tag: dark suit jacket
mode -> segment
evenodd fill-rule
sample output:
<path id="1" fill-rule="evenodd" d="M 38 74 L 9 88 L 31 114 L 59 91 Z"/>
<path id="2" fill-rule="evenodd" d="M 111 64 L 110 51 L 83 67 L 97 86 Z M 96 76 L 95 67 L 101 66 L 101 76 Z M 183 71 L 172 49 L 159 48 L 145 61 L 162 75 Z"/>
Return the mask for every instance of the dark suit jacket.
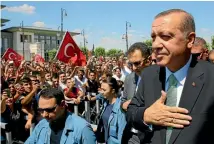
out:
<path id="1" fill-rule="evenodd" d="M 179 104 L 179 108 L 180 107 L 186 108 L 190 113 L 189 114 L 192 118 L 191 124 L 183 129 L 173 129 L 169 144 L 214 144 L 214 86 L 214 66 L 208 62 L 204 61 L 198 61 L 193 59 L 190 65 L 181 97 Z M 142 79 L 139 86 L 138 90 L 136 94 L 133 98 L 128 108 L 127 117 L 128 123 L 132 123 L 140 132 L 139 135 L 142 144 L 165 144 L 166 127 L 157 126 L 153 125 L 153 131 L 151 132 L 149 131 L 147 126 L 143 123 L 143 116 L 145 109 L 152 105 L 161 95 L 161 90 L 165 90 L 165 68 L 155 65 L 150 67 L 146 68 L 142 74 Z"/>
<path id="2" fill-rule="evenodd" d="M 134 72 L 130 73 L 130 74 L 126 76 L 124 83 L 124 87 L 123 96 L 121 98 L 122 103 L 126 102 L 128 100 L 132 99 L 135 94 L 138 77 L 135 72 Z"/>

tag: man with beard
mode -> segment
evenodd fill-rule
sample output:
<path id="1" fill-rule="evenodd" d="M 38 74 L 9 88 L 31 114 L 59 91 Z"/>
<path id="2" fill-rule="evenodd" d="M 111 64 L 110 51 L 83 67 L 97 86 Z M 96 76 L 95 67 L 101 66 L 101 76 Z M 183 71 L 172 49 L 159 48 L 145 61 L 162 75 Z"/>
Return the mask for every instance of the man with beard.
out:
<path id="1" fill-rule="evenodd" d="M 24 143 L 29 144 L 35 143 L 36 144 L 46 143 L 57 144 L 61 143 L 66 144 L 94 144 L 96 143 L 96 139 L 91 127 L 90 124 L 80 117 L 67 111 L 65 105 L 63 92 L 55 88 L 51 88 L 49 89 L 45 89 L 41 91 L 39 101 L 39 106 L 38 110 L 41 114 L 44 119 L 40 121 L 38 125 L 35 128 L 33 132 L 26 142 Z"/>

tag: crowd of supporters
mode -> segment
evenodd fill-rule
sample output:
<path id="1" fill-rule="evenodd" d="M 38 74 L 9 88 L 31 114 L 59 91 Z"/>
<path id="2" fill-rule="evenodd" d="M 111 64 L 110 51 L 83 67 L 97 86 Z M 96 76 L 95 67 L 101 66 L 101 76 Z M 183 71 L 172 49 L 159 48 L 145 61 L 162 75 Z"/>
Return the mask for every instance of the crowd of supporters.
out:
<path id="1" fill-rule="evenodd" d="M 34 123 L 36 126 L 44 117 L 38 104 L 41 94 L 45 89 L 57 89 L 63 93 L 64 107 L 66 107 L 66 111 L 74 112 L 73 104 L 79 105 L 79 116 L 85 117 L 83 115 L 85 109 L 84 100 L 89 100 L 92 108 L 95 104 L 95 102 L 98 98 L 102 103 L 102 108 L 100 112 L 97 129 L 93 129 L 99 142 L 108 142 L 115 141 L 115 143 L 121 143 L 123 132 L 126 126 L 125 114 L 128 106 L 134 93 L 130 93 L 129 88 L 131 88 L 123 83 L 131 83 L 134 81 L 128 77 L 132 74 L 137 86 L 139 79 L 138 77 L 144 68 L 150 65 L 155 64 L 155 60 L 149 48 L 142 43 L 136 43 L 131 46 L 127 55 L 123 54 L 117 57 L 103 57 L 101 60 L 97 57 L 93 56 L 88 59 L 86 66 L 82 67 L 77 66 L 73 63 L 65 63 L 57 61 L 43 62 L 37 63 L 34 61 L 23 61 L 19 67 L 15 67 L 13 61 L 7 61 L 1 60 L 1 122 L 8 123 L 12 132 L 12 136 L 13 140 L 26 141 L 30 134 L 30 129 Z M 206 44 L 202 38 L 196 38 L 195 44 L 192 50 L 193 58 L 208 61 L 214 64 L 214 50 L 208 51 L 205 46 Z M 1 129 L 1 140 L 3 144 L 6 140 L 4 129 Z M 135 50 L 139 50 L 140 57 L 139 61 L 132 61 L 138 57 L 138 55 L 133 55 Z M 109 125 L 109 119 L 112 118 L 117 120 L 110 121 L 110 126 Z M 113 111 L 115 115 L 111 115 Z M 78 124 L 78 121 L 73 122 Z M 111 126 L 115 126 L 115 129 Z"/>

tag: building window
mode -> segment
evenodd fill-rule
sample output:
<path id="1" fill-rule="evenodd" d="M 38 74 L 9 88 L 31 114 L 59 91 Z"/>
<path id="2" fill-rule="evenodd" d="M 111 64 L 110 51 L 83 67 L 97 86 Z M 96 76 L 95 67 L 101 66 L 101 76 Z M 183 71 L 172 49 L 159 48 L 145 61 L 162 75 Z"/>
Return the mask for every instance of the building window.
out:
<path id="1" fill-rule="evenodd" d="M 23 35 L 21 33 L 20 38 L 20 42 L 23 42 Z M 24 40 L 28 40 L 28 36 L 26 35 L 24 35 Z"/>
<path id="2" fill-rule="evenodd" d="M 56 40 L 56 36 L 52 36 L 51 38 L 52 40 Z"/>
<path id="3" fill-rule="evenodd" d="M 40 36 L 39 38 L 40 40 L 44 39 L 44 36 Z"/>
<path id="4" fill-rule="evenodd" d="M 24 35 L 24 42 L 28 42 L 31 43 L 32 42 L 32 38 L 31 35 Z M 23 35 L 21 33 L 20 38 L 20 42 L 23 42 Z"/>
<path id="5" fill-rule="evenodd" d="M 34 35 L 34 42 L 38 42 L 39 41 L 38 38 L 39 38 L 38 35 Z"/>
<path id="6" fill-rule="evenodd" d="M 46 36 L 46 39 L 49 40 L 50 40 L 50 36 Z"/>
<path id="7" fill-rule="evenodd" d="M 38 39 L 38 35 L 34 35 L 34 39 Z"/>
<path id="8" fill-rule="evenodd" d="M 8 47 L 8 39 L 6 38 L 4 38 L 4 48 L 7 49 Z"/>
<path id="9" fill-rule="evenodd" d="M 52 40 L 51 43 L 51 49 L 57 48 L 56 45 L 56 40 Z"/>

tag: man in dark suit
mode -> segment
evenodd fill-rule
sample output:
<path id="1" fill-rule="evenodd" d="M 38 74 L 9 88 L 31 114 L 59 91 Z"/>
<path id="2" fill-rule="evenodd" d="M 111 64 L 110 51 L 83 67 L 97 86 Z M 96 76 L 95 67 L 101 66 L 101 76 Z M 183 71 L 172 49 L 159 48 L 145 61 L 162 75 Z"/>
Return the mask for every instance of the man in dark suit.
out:
<path id="1" fill-rule="evenodd" d="M 179 9 L 172 9 L 160 13 L 155 18 L 152 24 L 152 32 L 151 36 L 153 40 L 152 46 L 155 54 L 157 65 L 154 65 L 145 69 L 141 75 L 142 79 L 139 85 L 137 93 L 133 98 L 128 108 L 127 115 L 128 123 L 131 123 L 139 131 L 138 135 L 142 144 L 213 144 L 214 140 L 212 132 L 214 128 L 214 89 L 214 66 L 208 62 L 204 61 L 198 61 L 192 58 L 191 51 L 195 38 L 195 27 L 194 18 L 188 13 Z"/>
<path id="2" fill-rule="evenodd" d="M 146 44 L 142 42 L 137 42 L 130 46 L 130 47 L 127 53 L 128 55 L 128 57 L 129 63 L 133 70 L 133 72 L 126 77 L 124 83 L 124 90 L 123 95 L 121 98 L 121 106 L 124 111 L 127 111 L 127 108 L 133 97 L 136 93 L 138 86 L 139 83 L 141 79 L 141 77 L 140 77 L 143 70 L 143 69 L 151 64 L 150 59 L 150 50 Z M 128 143 L 133 143 L 137 144 L 140 143 L 139 139 L 137 136 L 137 130 L 131 125 L 126 125 L 126 127 L 123 136 L 122 142 L 123 144 Z"/>

